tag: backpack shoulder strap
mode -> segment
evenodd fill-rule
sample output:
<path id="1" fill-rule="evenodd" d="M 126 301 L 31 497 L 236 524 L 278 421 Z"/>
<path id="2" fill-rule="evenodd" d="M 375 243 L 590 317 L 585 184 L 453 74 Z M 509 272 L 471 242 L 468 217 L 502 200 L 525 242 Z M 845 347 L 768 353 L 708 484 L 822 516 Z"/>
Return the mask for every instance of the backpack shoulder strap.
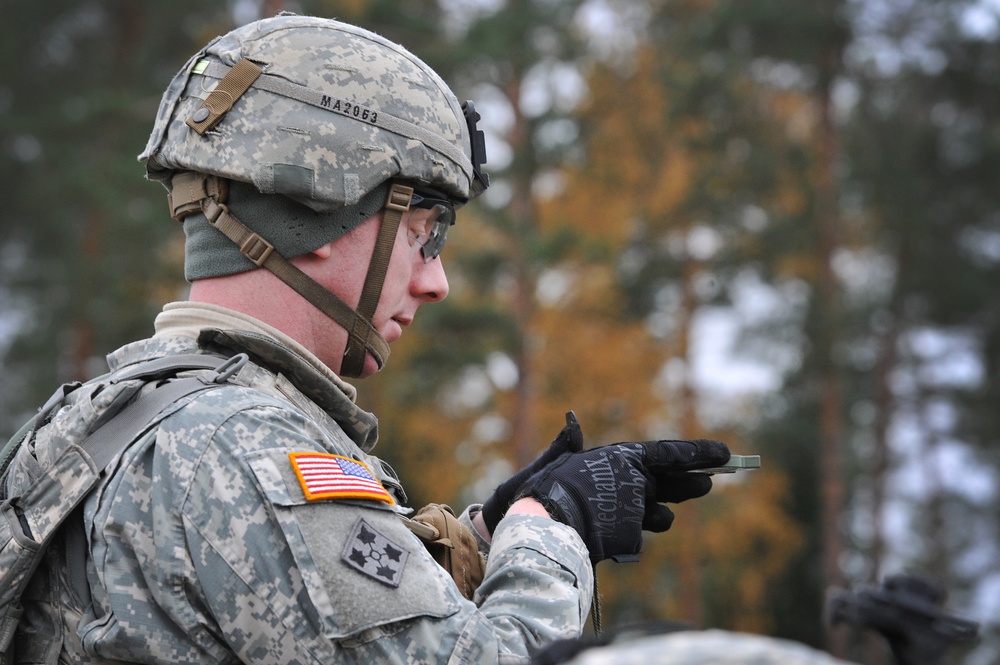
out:
<path id="1" fill-rule="evenodd" d="M 130 404 L 81 442 L 80 446 L 88 453 L 97 468 L 103 470 L 115 456 L 132 442 L 137 434 L 154 422 L 156 416 L 172 404 L 189 395 L 226 383 L 248 360 L 248 356 L 242 353 L 220 362 L 218 357 L 201 355 L 167 357 L 150 361 L 148 366 L 135 368 L 121 377 L 115 376 L 114 381 L 137 379 L 151 379 L 171 375 L 190 369 L 213 369 L 208 374 L 178 379 L 163 384 Z"/>
<path id="2" fill-rule="evenodd" d="M 178 354 L 141 362 L 114 373 L 108 373 L 95 378 L 92 382 L 106 380 L 111 383 L 139 379 L 148 381 L 162 379 L 187 370 L 204 369 L 222 369 L 221 356 L 206 354 Z M 6 498 L 5 480 L 9 467 L 21 445 L 27 438 L 36 425 L 46 420 L 51 411 L 63 403 L 68 395 L 85 384 L 78 382 L 72 382 L 61 385 L 32 418 L 25 422 L 0 450 L 0 500 Z M 180 395 L 174 401 L 184 396 Z M 166 402 L 164 408 L 171 402 Z"/>
<path id="3" fill-rule="evenodd" d="M 80 442 L 79 446 L 92 461 L 94 472 L 83 486 L 77 487 L 72 499 L 59 503 L 57 512 L 53 515 L 52 506 L 32 506 L 31 498 L 44 495 L 37 484 L 25 497 L 6 497 L 0 508 L 0 519 L 5 519 L 2 531 L 14 545 L 9 548 L 0 543 L 0 663 L 6 658 L 18 622 L 23 612 L 20 599 L 52 538 L 61 525 L 89 493 L 111 461 L 122 451 L 170 405 L 189 395 L 225 384 L 248 360 L 247 354 L 239 354 L 221 362 L 214 356 L 177 356 L 151 361 L 149 365 L 139 365 L 111 378 L 113 382 L 129 379 L 155 380 L 190 369 L 211 368 L 211 372 L 170 381 L 139 397 Z M 31 428 L 27 427 L 12 440 L 15 451 L 22 444 Z M 33 533 L 30 524 L 46 524 L 45 533 Z M 69 571 L 74 587 L 79 585 L 79 571 Z M 32 508 L 44 513 L 39 520 L 32 519 Z M 56 477 L 46 479 L 57 484 L 66 479 Z M 69 546 L 79 550 L 81 544 L 77 543 Z M 46 415 L 44 406 L 39 415 Z M 62 391 L 63 399 L 68 392 Z"/>

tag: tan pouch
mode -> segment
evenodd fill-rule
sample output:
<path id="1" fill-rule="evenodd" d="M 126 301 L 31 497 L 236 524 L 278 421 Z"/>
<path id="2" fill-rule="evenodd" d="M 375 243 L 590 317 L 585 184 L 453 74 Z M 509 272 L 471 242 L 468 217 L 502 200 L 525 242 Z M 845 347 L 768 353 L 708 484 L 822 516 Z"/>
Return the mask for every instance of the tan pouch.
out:
<path id="1" fill-rule="evenodd" d="M 465 598 L 472 600 L 474 594 L 484 577 L 486 561 L 478 547 L 474 534 L 458 520 L 453 511 L 448 505 L 431 503 L 422 508 L 407 522 L 414 534 L 418 536 L 434 559 L 451 575 L 459 590 Z"/>

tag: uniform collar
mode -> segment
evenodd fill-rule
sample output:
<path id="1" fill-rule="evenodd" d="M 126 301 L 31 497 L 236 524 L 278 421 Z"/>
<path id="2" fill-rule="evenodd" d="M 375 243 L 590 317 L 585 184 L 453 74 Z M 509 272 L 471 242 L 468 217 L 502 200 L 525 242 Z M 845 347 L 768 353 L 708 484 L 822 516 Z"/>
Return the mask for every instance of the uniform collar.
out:
<path id="1" fill-rule="evenodd" d="M 247 353 L 260 372 L 283 376 L 298 391 L 337 422 L 347 435 L 365 452 L 371 451 L 377 440 L 377 420 L 374 415 L 359 408 L 355 402 L 356 389 L 341 379 L 298 343 L 268 325 L 238 312 L 202 303 L 170 303 L 155 320 L 155 334 L 152 338 L 131 343 L 109 355 L 108 364 L 114 370 L 144 360 L 166 355 L 202 351 L 228 356 L 238 353 Z"/>
<path id="2" fill-rule="evenodd" d="M 163 310 L 154 320 L 155 337 L 172 337 L 183 336 L 197 339 L 203 330 L 207 328 L 255 333 L 272 339 L 294 353 L 311 366 L 314 371 L 333 384 L 353 401 L 357 394 L 356 388 L 343 380 L 300 343 L 277 329 L 246 314 L 213 304 L 197 302 L 172 302 L 164 306 Z"/>

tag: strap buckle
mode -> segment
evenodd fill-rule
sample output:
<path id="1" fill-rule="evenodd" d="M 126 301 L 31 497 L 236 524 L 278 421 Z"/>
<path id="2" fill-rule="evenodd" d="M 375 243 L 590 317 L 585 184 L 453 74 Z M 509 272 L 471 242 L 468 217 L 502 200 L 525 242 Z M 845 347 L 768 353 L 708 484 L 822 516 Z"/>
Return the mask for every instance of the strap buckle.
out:
<path id="1" fill-rule="evenodd" d="M 205 384 L 214 383 L 221 384 L 226 382 L 232 377 L 239 372 L 242 368 L 249 360 L 247 353 L 239 353 L 227 359 L 216 367 L 216 368 L 202 379 Z"/>
<path id="2" fill-rule="evenodd" d="M 210 225 L 218 229 L 240 248 L 240 252 L 257 267 L 262 267 L 275 249 L 274 245 L 256 233 L 251 231 L 240 223 L 230 212 L 227 205 L 218 203 L 213 199 L 205 199 L 202 211 Z M 238 229 L 233 229 L 234 225 Z"/>
<path id="3" fill-rule="evenodd" d="M 391 187 L 386 201 L 385 208 L 389 210 L 394 210 L 403 213 L 409 210 L 412 197 L 414 192 L 414 188 L 409 186 L 403 185 L 395 182 Z"/>
<path id="4" fill-rule="evenodd" d="M 262 267 L 275 249 L 274 245 L 255 233 L 252 233 L 240 247 L 241 253 L 258 267 Z"/>
<path id="5" fill-rule="evenodd" d="M 205 200 L 209 199 L 217 203 L 223 203 L 228 197 L 228 182 L 224 179 L 216 176 L 190 171 L 182 171 L 173 175 L 171 179 L 171 190 L 168 194 L 168 204 L 171 216 L 175 220 L 182 221 L 189 215 L 202 211 L 206 206 Z"/>

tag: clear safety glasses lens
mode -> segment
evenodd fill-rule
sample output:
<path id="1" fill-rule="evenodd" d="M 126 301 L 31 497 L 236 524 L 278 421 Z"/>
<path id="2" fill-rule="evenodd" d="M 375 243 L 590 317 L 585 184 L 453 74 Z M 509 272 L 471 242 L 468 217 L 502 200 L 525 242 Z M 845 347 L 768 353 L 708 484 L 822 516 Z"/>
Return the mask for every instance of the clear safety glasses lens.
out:
<path id="1" fill-rule="evenodd" d="M 449 201 L 444 199 L 427 197 L 414 193 L 411 200 L 411 208 L 413 207 L 431 210 L 431 214 L 426 219 L 419 231 L 411 229 L 410 236 L 413 241 L 421 246 L 421 251 L 425 262 L 430 262 L 439 256 L 446 242 L 448 228 L 455 223 L 455 212 L 453 204 Z"/>

